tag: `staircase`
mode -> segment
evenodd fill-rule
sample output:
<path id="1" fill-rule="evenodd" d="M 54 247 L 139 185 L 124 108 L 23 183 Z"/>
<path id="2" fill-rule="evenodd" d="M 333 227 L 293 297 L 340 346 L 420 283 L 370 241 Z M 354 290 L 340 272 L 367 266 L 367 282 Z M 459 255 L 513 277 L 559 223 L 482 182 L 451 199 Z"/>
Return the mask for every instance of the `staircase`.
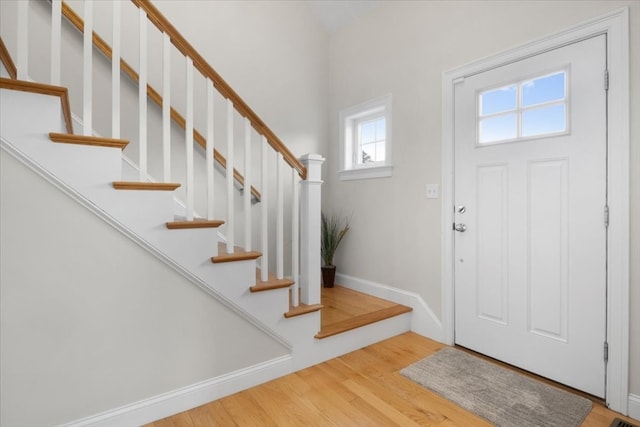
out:
<path id="1" fill-rule="evenodd" d="M 233 148 L 228 148 L 226 159 L 204 139 L 204 153 L 192 151 L 201 136 L 189 141 L 191 135 L 201 135 L 193 127 L 193 112 L 188 112 L 184 122 L 187 144 L 187 169 L 185 183 L 150 179 L 146 165 L 136 165 L 132 170 L 123 153 L 130 141 L 116 135 L 112 137 L 95 136 L 93 128 L 73 117 L 67 87 L 29 81 L 27 70 L 16 69 L 3 41 L 0 48 L 3 69 L 0 81 L 0 110 L 2 114 L 2 149 L 65 189 L 90 210 L 229 308 L 263 328 L 291 350 L 285 371 L 294 371 L 410 330 L 410 313 L 406 310 L 394 312 L 390 318 L 361 330 L 353 329 L 343 333 L 320 333 L 319 233 L 320 201 L 320 155 L 306 155 L 298 162 L 265 125 L 229 88 L 219 82 L 212 84 L 229 96 L 228 105 L 245 119 L 245 158 L 257 130 L 262 142 L 262 168 L 245 162 L 242 173 L 238 172 L 233 161 Z M 208 209 L 203 219 L 196 214 L 197 203 L 193 201 L 194 165 L 200 162 L 206 171 L 206 182 L 224 173 L 226 194 L 215 199 L 227 199 L 227 216 L 224 220 L 213 218 L 214 209 Z M 291 165 L 291 233 L 285 233 L 282 166 Z M 126 410 L 115 408 L 113 412 L 86 419 L 72 425 L 95 425 L 132 422 Z M 283 242 L 286 238 L 293 241 L 289 275 L 284 273 Z M 252 180 L 251 176 L 270 168 L 278 172 L 275 178 Z M 259 232 L 261 239 L 255 239 L 251 225 L 253 216 L 259 216 L 263 227 Z M 140 418 L 147 422 L 169 413 L 150 409 Z M 267 146 L 276 147 L 276 167 L 268 166 Z M 267 189 L 269 180 L 276 180 L 277 200 L 270 199 Z M 275 242 L 268 242 L 266 227 L 274 221 L 276 230 Z M 199 68 L 210 69 L 198 54 L 189 53 Z M 175 412 L 187 409 L 193 402 L 168 405 Z M 140 158 L 154 147 L 142 147 L 146 142 L 139 138 Z M 243 247 L 235 244 L 234 234 L 240 234 L 248 244 Z M 73 16 L 67 6 L 54 0 L 52 10 L 56 14 L 56 5 Z M 152 7 L 147 2 L 135 0 L 135 7 Z M 175 192 L 186 184 L 188 188 L 178 199 Z M 140 105 L 145 111 L 149 93 L 148 89 Z M 261 251 L 253 249 L 253 240 L 261 240 Z M 245 383 L 251 385 L 270 378 L 256 378 Z M 72 21 L 76 27 L 83 27 L 76 14 Z M 275 219 L 266 219 L 272 210 L 276 210 Z M 18 35 L 17 49 L 25 44 Z M 162 21 L 151 8 L 154 15 L 152 22 Z M 241 203 L 244 210 L 237 212 L 233 209 Z M 233 121 L 226 132 L 233 135 Z M 73 132 L 82 126 L 84 135 Z M 89 32 L 89 38 L 95 42 L 97 36 Z M 172 33 L 171 38 L 174 44 L 179 37 Z M 304 178 L 297 190 L 298 177 Z M 235 143 L 234 138 L 229 136 L 228 143 Z M 275 201 L 275 209 L 266 206 Z M 269 253 L 275 254 L 269 263 Z M 174 119 L 178 113 L 171 109 Z"/>

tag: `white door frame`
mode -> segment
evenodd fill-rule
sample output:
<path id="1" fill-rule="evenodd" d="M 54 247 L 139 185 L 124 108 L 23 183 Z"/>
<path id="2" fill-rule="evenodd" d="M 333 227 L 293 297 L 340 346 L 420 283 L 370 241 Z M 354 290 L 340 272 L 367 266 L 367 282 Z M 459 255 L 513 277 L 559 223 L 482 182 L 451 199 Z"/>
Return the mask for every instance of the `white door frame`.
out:
<path id="1" fill-rule="evenodd" d="M 607 370 L 606 400 L 610 408 L 624 414 L 628 413 L 629 329 L 629 209 L 630 185 L 629 158 L 630 130 L 629 95 L 629 8 L 624 7 L 568 29 L 487 58 L 479 60 L 444 73 L 442 82 L 443 98 L 442 183 L 442 332 L 443 341 L 448 344 L 454 344 L 454 233 L 452 228 L 454 214 L 454 86 L 460 79 L 600 34 L 607 34 L 607 60 L 609 73 L 608 114 L 608 201 L 610 212 L 610 223 L 608 231 L 608 248 L 607 337 L 609 348 Z"/>

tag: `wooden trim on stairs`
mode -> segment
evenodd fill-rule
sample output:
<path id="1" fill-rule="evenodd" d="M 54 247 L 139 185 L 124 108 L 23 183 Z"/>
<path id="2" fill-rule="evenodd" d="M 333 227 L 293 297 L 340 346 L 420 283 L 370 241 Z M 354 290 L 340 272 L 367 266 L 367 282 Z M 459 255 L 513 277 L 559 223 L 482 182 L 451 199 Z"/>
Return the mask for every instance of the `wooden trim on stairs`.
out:
<path id="1" fill-rule="evenodd" d="M 250 292 L 258 292 L 272 290 L 277 289 L 286 288 L 294 284 L 293 280 L 286 278 L 281 279 L 277 279 L 275 275 L 271 273 L 268 274 L 268 281 L 260 281 L 261 274 L 259 270 L 256 270 L 256 284 L 250 287 Z"/>
<path id="2" fill-rule="evenodd" d="M 17 69 L 4 42 L 0 36 L 0 59 L 4 65 L 11 79 L 17 79 Z"/>
<path id="3" fill-rule="evenodd" d="M 217 228 L 225 223 L 223 220 L 211 220 L 199 219 L 195 219 L 192 221 L 175 221 L 166 223 L 166 227 L 169 229 L 184 229 L 207 228 Z"/>
<path id="4" fill-rule="evenodd" d="M 115 189 L 122 190 L 139 190 L 162 191 L 172 191 L 176 189 L 182 185 L 178 183 L 167 183 L 145 182 L 137 182 L 117 181 L 112 184 Z"/>
<path id="5" fill-rule="evenodd" d="M 218 246 L 218 255 L 211 258 L 212 263 L 220 263 L 238 261 L 248 260 L 252 260 L 256 259 L 262 255 L 260 252 L 254 251 L 245 251 L 241 247 L 236 246 L 234 252 L 230 253 L 226 252 L 226 244 L 219 241 Z"/>
<path id="6" fill-rule="evenodd" d="M 144 10 L 147 14 L 148 18 L 161 32 L 169 35 L 172 43 L 182 54 L 191 58 L 195 67 L 202 75 L 211 79 L 219 92 L 226 98 L 231 100 L 235 108 L 243 117 L 248 118 L 256 131 L 260 134 L 265 136 L 274 150 L 281 153 L 288 164 L 297 171 L 302 180 L 306 179 L 306 168 L 290 151 L 275 134 L 228 84 L 188 42 L 149 0 L 131 0 L 136 6 Z"/>
<path id="7" fill-rule="evenodd" d="M 60 98 L 61 105 L 67 133 L 73 134 L 73 129 L 71 111 L 69 101 L 67 88 L 63 87 L 14 79 L 0 78 L 0 88 L 5 89 L 21 91 L 35 93 L 52 96 L 56 96 Z"/>
<path id="8" fill-rule="evenodd" d="M 400 305 L 395 305 L 390 307 L 384 308 L 376 311 L 353 317 L 348 319 L 322 328 L 322 330 L 315 335 L 315 338 L 320 339 L 329 337 L 344 332 L 385 319 L 407 313 L 412 311 L 411 307 Z"/>
<path id="9" fill-rule="evenodd" d="M 283 314 L 285 318 L 289 318 L 310 313 L 318 311 L 323 308 L 323 304 L 318 304 L 308 305 L 301 303 L 296 307 L 290 307 L 289 311 Z"/>
<path id="10" fill-rule="evenodd" d="M 96 146 L 123 149 L 129 144 L 128 140 L 107 138 L 102 137 L 79 135 L 56 133 L 51 132 L 49 135 L 51 141 L 58 143 L 76 144 L 83 145 Z"/>
<path id="11" fill-rule="evenodd" d="M 82 33 L 84 32 L 84 20 L 72 10 L 70 6 L 63 1 L 62 4 L 62 13 L 76 29 Z M 92 37 L 94 46 L 110 60 L 113 61 L 112 50 L 111 46 L 107 43 L 94 31 Z M 139 74 L 125 61 L 121 58 L 120 63 L 120 68 L 134 83 L 139 84 Z M 147 96 L 157 105 L 162 108 L 163 98 L 151 85 L 147 84 Z M 182 129 L 186 129 L 186 119 L 172 107 L 170 109 L 170 115 L 173 121 L 177 123 Z M 193 133 L 194 140 L 203 148 L 206 148 L 206 138 L 194 128 Z M 222 168 L 226 169 L 226 159 L 214 147 L 214 158 Z M 244 177 L 238 170 L 234 168 L 233 174 L 236 181 L 244 188 Z M 254 198 L 259 202 L 261 198 L 261 194 L 256 188 L 252 186 L 251 191 Z"/>

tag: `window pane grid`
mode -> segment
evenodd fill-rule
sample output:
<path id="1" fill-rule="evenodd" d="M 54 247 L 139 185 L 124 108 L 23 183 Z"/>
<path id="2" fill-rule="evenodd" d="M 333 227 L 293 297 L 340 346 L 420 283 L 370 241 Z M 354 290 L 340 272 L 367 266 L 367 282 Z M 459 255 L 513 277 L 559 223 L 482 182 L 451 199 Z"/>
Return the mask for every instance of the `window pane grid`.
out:
<path id="1" fill-rule="evenodd" d="M 563 70 L 513 84 L 479 93 L 478 98 L 477 139 L 478 144 L 515 141 L 524 138 L 562 133 L 568 131 L 567 78 L 567 71 Z"/>
<path id="2" fill-rule="evenodd" d="M 385 117 L 376 117 L 362 120 L 357 123 L 357 139 L 354 154 L 356 164 L 363 164 L 381 162 L 385 162 L 385 142 L 386 138 Z"/>

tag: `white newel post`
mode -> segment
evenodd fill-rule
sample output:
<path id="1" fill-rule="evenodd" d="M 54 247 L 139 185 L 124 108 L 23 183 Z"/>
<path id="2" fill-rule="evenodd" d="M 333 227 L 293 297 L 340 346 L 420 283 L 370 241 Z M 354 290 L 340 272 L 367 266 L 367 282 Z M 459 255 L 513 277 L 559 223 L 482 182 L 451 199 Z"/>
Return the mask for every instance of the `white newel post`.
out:
<path id="1" fill-rule="evenodd" d="M 307 168 L 307 179 L 301 182 L 300 195 L 300 273 L 299 277 L 301 293 L 301 302 L 305 304 L 319 304 L 321 300 L 321 267 L 320 246 L 321 216 L 321 166 L 325 159 L 317 154 L 305 154 L 300 159 L 301 163 Z"/>

